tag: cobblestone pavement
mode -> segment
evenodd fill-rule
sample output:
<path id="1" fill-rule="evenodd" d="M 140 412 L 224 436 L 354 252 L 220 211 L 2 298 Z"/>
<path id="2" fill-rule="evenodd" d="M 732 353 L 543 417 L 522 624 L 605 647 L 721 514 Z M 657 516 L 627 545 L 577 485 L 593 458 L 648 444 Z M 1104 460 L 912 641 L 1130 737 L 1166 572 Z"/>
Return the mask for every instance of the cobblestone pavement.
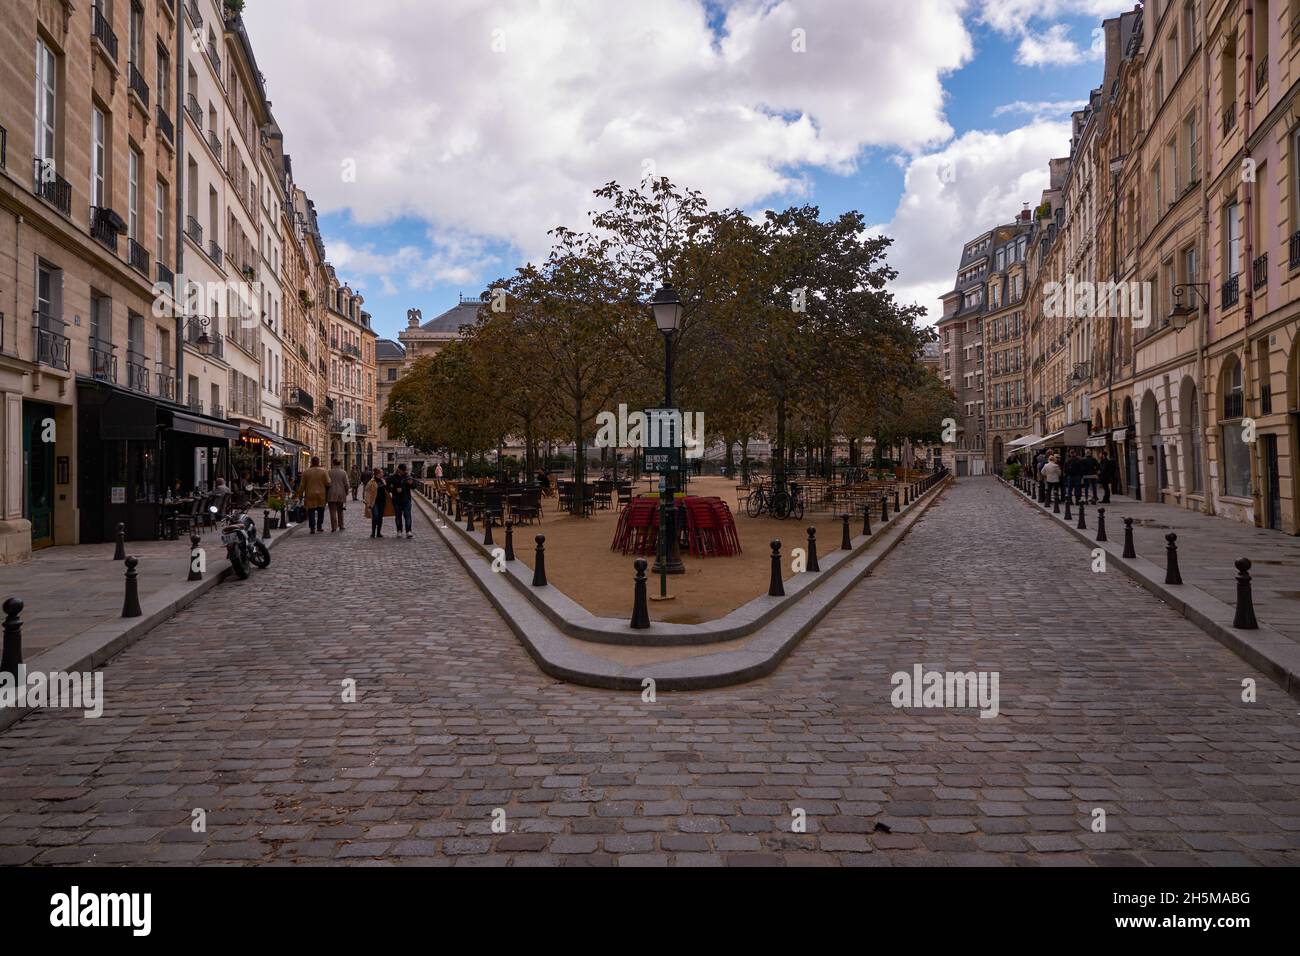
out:
<path id="1" fill-rule="evenodd" d="M 1064 532 L 1023 534 L 1019 504 L 989 480 L 971 479 L 952 487 L 881 567 L 850 594 L 769 679 L 719 691 L 642 696 L 563 685 L 542 675 L 430 531 L 413 541 L 330 535 L 289 539 L 270 571 L 216 589 L 118 658 L 106 671 L 104 718 L 46 710 L 0 734 L 0 863 L 412 863 L 475 865 L 784 863 L 829 865 L 1291 863 L 1300 862 L 1300 745 L 1294 700 L 1120 574 L 1081 574 L 1077 544 Z M 942 670 L 988 669 L 1000 672 L 1000 716 L 982 720 L 974 710 L 893 709 L 889 675 L 918 663 Z M 1241 702 L 1241 680 L 1258 679 L 1258 703 Z M 341 681 L 355 679 L 358 702 L 341 703 Z M 493 809 L 503 807 L 509 833 L 492 833 Z M 1093 808 L 1105 809 L 1107 833 L 1092 833 Z M 807 833 L 791 832 L 794 808 L 807 812 Z M 197 809 L 206 812 L 205 834 L 190 827 Z"/>

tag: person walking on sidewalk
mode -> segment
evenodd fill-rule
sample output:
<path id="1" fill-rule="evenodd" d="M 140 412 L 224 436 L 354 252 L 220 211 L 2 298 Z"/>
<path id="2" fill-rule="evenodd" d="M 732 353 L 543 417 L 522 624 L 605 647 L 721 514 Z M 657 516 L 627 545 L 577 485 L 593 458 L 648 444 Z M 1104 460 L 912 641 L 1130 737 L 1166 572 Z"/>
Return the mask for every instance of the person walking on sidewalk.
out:
<path id="1" fill-rule="evenodd" d="M 1111 491 L 1117 479 L 1118 471 L 1116 462 L 1108 456 L 1107 452 L 1103 449 L 1098 467 L 1098 475 L 1103 491 L 1103 497 L 1101 503 L 1111 503 Z"/>
<path id="2" fill-rule="evenodd" d="M 298 492 L 304 499 L 304 503 L 307 513 L 310 533 L 314 535 L 318 531 L 323 531 L 324 512 L 327 500 L 327 495 L 331 482 L 328 472 L 321 466 L 319 457 L 313 455 L 310 467 L 302 473 L 298 486 Z"/>
<path id="3" fill-rule="evenodd" d="M 366 485 L 363 499 L 366 509 L 370 516 L 372 525 L 370 538 L 382 538 L 382 526 L 386 508 L 389 499 L 387 485 L 382 470 L 375 467 L 370 480 Z"/>
<path id="4" fill-rule="evenodd" d="M 351 473 L 351 493 L 353 501 L 357 501 L 359 487 L 364 483 L 359 465 L 354 464 Z"/>
<path id="5" fill-rule="evenodd" d="M 1047 487 L 1047 501 L 1060 500 L 1060 489 L 1062 474 L 1062 470 L 1055 456 L 1051 456 L 1043 466 L 1041 474 L 1042 479 Z"/>
<path id="6" fill-rule="evenodd" d="M 1066 495 L 1073 498 L 1077 505 L 1082 493 L 1083 464 L 1076 450 L 1070 449 L 1065 467 L 1065 475 L 1067 480 Z"/>
<path id="7" fill-rule="evenodd" d="M 402 536 L 404 527 L 406 539 L 412 538 L 412 491 L 414 487 L 414 479 L 408 474 L 406 465 L 402 463 L 397 466 L 397 471 L 389 480 L 389 491 L 393 504 L 398 538 Z"/>
<path id="8" fill-rule="evenodd" d="M 344 530 L 344 511 L 350 485 L 349 477 L 338 459 L 334 459 L 329 473 L 330 483 L 328 494 L 328 503 L 331 526 L 331 532 Z"/>
<path id="9" fill-rule="evenodd" d="M 1097 461 L 1092 456 L 1091 452 L 1085 452 L 1082 463 L 1083 496 L 1090 504 L 1098 504 L 1097 488 L 1098 474 L 1099 469 Z"/>

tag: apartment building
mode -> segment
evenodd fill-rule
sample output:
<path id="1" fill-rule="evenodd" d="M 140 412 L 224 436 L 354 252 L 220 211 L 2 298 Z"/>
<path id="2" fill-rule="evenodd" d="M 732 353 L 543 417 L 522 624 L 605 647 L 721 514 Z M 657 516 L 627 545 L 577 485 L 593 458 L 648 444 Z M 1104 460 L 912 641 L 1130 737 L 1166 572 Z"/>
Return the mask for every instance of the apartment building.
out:
<path id="1" fill-rule="evenodd" d="M 944 442 L 943 463 L 958 476 L 983 474 L 985 469 L 984 319 L 987 313 L 986 283 L 991 266 L 995 232 L 989 231 L 971 240 L 964 246 L 958 268 L 954 288 L 942 296 L 943 314 L 936 325 L 942 358 L 941 377 L 955 395 L 958 415 L 951 441 Z"/>
<path id="2" fill-rule="evenodd" d="M 1027 255 L 1032 231 L 1031 213 L 1026 209 L 1011 223 L 994 229 L 990 270 L 986 282 L 987 311 L 982 338 L 985 351 L 985 406 L 987 410 L 985 441 L 987 467 L 994 469 L 1003 466 L 1014 443 L 1025 435 L 1028 424 L 1028 390 L 1026 386 L 1025 308 L 1028 289 Z"/>
<path id="3" fill-rule="evenodd" d="M 0 342 L 0 443 L 0 563 L 24 559 L 35 547 L 111 540 L 120 522 L 131 540 L 157 536 L 166 489 L 211 485 L 241 443 L 255 442 L 300 464 L 310 455 L 329 452 L 325 382 L 329 357 L 322 295 L 329 270 L 313 207 L 294 177 L 240 16 L 217 0 L 103 0 L 91 4 L 14 0 L 0 9 L 0 275 Z M 375 419 L 373 336 L 354 292 L 361 332 L 348 335 L 363 371 L 349 378 L 347 400 L 371 428 Z"/>
<path id="4" fill-rule="evenodd" d="M 390 437 L 382 421 L 383 412 L 387 408 L 389 396 L 393 387 L 406 369 L 406 350 L 398 341 L 381 337 L 376 343 L 375 350 L 377 371 L 376 376 L 376 400 L 378 416 L 376 442 L 377 460 L 381 467 L 386 467 L 406 460 L 408 451 L 414 452 L 407 445 Z"/>
<path id="5" fill-rule="evenodd" d="M 339 286 L 333 267 L 327 266 L 325 292 L 329 355 L 329 373 L 327 405 L 332 414 L 330 424 L 330 458 L 341 461 L 348 470 L 374 467 L 377 420 L 376 397 L 376 336 L 371 327 L 371 315 L 362 309 L 364 298 L 346 285 Z"/>

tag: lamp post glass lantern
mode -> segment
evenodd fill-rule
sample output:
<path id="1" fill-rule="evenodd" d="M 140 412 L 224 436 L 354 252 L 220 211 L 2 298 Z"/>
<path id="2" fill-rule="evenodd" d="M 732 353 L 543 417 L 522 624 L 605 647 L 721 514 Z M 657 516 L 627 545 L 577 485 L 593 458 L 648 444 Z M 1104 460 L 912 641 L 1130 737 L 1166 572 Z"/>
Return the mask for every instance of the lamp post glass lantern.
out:
<path id="1" fill-rule="evenodd" d="M 669 456 L 660 477 L 660 532 L 658 539 L 656 561 L 651 573 L 660 574 L 660 599 L 667 599 L 667 575 L 685 573 L 676 530 L 674 493 L 676 489 L 680 450 L 676 447 L 669 449 Z M 670 283 L 666 282 L 653 295 L 650 301 L 651 310 L 657 327 L 664 337 L 665 371 L 665 392 L 664 407 L 671 415 L 672 403 L 672 377 L 673 339 L 680 326 L 683 304 Z"/>

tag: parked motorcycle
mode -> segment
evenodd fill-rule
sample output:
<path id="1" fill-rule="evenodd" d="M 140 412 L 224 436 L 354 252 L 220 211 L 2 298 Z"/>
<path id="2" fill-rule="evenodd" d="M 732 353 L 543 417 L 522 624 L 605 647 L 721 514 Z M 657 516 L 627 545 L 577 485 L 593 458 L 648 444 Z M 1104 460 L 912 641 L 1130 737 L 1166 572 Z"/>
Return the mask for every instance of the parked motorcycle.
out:
<path id="1" fill-rule="evenodd" d="M 227 547 L 227 555 L 236 576 L 241 580 L 248 579 L 251 565 L 262 569 L 268 568 L 270 562 L 270 551 L 258 536 L 255 520 L 246 514 L 233 511 L 222 518 L 222 544 Z M 216 506 L 210 506 L 210 512 L 215 515 L 219 513 Z"/>

